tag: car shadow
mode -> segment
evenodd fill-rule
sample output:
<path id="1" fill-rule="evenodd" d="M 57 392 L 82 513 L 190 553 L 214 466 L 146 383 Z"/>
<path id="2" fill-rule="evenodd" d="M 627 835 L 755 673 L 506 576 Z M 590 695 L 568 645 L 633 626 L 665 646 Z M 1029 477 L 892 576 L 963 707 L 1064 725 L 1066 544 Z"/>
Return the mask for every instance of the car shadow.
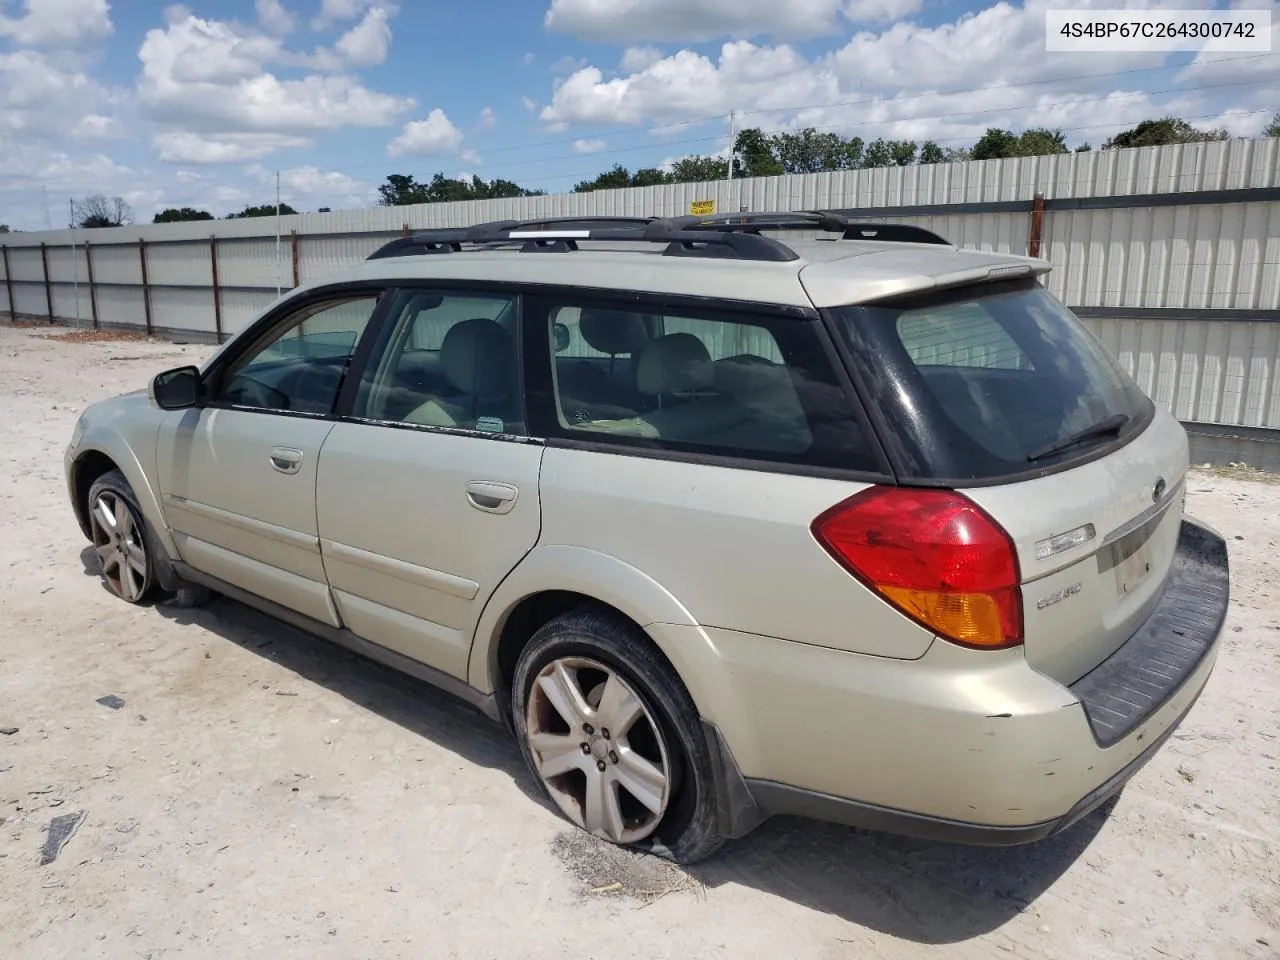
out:
<path id="1" fill-rule="evenodd" d="M 903 939 L 930 944 L 956 943 L 989 933 L 1027 909 L 1080 857 L 1104 824 L 1114 804 L 1110 802 L 1060 836 L 1027 846 L 1007 848 L 968 847 L 897 837 L 793 818 L 775 818 L 686 872 L 709 888 L 738 883 L 841 918 L 848 922 Z M 162 601 L 155 605 L 156 612 L 176 622 L 194 624 L 335 693 L 472 762 L 506 773 L 532 801 L 554 810 L 538 788 L 506 730 L 469 705 L 429 685 L 312 636 L 228 598 L 218 597 L 202 608 L 187 609 Z M 97 564 L 91 549 L 85 559 L 86 573 Z"/>
<path id="2" fill-rule="evenodd" d="M 743 839 L 726 845 L 717 856 L 688 870 L 708 887 L 739 883 L 888 935 L 924 944 L 956 943 L 990 933 L 1030 907 L 1081 856 L 1104 825 L 1114 804 L 1112 800 L 1059 836 L 1025 846 L 999 848 L 964 846 L 888 835 L 788 817 L 772 819 Z"/>

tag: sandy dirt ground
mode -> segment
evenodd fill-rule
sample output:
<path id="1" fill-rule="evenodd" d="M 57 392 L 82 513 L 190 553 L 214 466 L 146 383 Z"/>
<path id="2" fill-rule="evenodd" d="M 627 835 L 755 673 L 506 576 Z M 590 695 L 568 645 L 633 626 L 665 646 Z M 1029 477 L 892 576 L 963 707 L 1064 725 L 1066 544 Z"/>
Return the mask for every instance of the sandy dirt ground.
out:
<path id="1" fill-rule="evenodd" d="M 493 725 L 447 698 L 223 599 L 196 611 L 124 605 L 106 593 L 67 502 L 60 460 L 78 412 L 95 399 L 141 387 L 155 371 L 205 356 L 209 348 L 161 343 L 56 341 L 46 331 L 0 327 L 0 728 L 19 728 L 0 737 L 0 958 L 573 958 L 945 958 L 1277 957 L 1280 946 L 1280 486 L 1194 473 L 1188 506 L 1231 539 L 1234 596 L 1217 671 L 1179 733 L 1113 804 L 1057 839 L 1011 850 L 972 849 L 898 839 L 799 821 L 775 821 L 688 873 L 584 840 L 537 800 L 514 745 Z M 39 865 L 51 820 L 81 811 L 85 817 L 54 863 Z M 125 701 L 118 710 L 96 702 L 108 694 Z"/>

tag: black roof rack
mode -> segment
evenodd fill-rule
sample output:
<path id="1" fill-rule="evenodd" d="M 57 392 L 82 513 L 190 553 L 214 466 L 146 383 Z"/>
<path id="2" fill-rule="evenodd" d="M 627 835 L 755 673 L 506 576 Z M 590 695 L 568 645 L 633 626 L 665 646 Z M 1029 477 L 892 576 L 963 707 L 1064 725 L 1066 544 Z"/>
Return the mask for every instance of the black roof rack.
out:
<path id="1" fill-rule="evenodd" d="M 741 259 L 758 261 L 785 262 L 799 259 L 793 249 L 773 238 L 761 235 L 763 231 L 811 230 L 841 234 L 842 239 L 921 243 L 949 245 L 947 241 L 931 231 L 905 224 L 878 224 L 857 222 L 828 211 L 731 213 L 712 217 L 685 216 L 676 218 L 587 216 L 495 221 L 465 227 L 425 230 L 386 243 L 367 259 L 460 252 L 464 245 L 483 248 L 519 246 L 521 252 L 567 252 L 579 249 L 577 240 L 666 243 L 665 256 Z"/>

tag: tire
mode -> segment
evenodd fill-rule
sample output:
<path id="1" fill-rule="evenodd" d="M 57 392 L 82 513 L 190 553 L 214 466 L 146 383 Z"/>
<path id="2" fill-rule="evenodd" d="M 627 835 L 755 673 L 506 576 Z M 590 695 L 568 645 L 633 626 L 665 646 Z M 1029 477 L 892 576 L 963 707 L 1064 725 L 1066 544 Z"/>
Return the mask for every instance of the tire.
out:
<path id="1" fill-rule="evenodd" d="M 138 604 L 146 601 L 156 585 L 156 571 L 146 524 L 127 479 L 118 469 L 102 474 L 91 486 L 86 501 L 93 543 L 100 561 L 104 581 L 113 594 L 129 603 Z"/>
<path id="2" fill-rule="evenodd" d="M 537 783 L 567 819 L 599 838 L 689 865 L 716 851 L 725 839 L 719 819 L 713 762 L 696 709 L 681 681 L 643 631 L 614 610 L 590 602 L 548 622 L 536 632 L 518 658 L 512 689 L 512 716 L 519 747 Z M 616 723 L 613 733 L 603 724 Z"/>

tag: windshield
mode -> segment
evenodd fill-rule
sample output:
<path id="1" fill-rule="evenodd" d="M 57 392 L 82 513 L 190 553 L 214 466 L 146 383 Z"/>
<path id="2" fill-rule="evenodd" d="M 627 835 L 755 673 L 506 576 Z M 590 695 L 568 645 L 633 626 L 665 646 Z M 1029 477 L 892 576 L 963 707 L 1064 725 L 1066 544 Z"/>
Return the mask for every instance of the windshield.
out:
<path id="1" fill-rule="evenodd" d="M 1151 420 L 1152 402 L 1066 307 L 1033 280 L 1015 283 L 979 286 L 878 304 L 843 307 L 830 311 L 886 428 L 886 441 L 906 478 L 949 481 L 988 481 L 1052 469 L 1094 453 L 1101 447 L 1134 436 Z"/>

